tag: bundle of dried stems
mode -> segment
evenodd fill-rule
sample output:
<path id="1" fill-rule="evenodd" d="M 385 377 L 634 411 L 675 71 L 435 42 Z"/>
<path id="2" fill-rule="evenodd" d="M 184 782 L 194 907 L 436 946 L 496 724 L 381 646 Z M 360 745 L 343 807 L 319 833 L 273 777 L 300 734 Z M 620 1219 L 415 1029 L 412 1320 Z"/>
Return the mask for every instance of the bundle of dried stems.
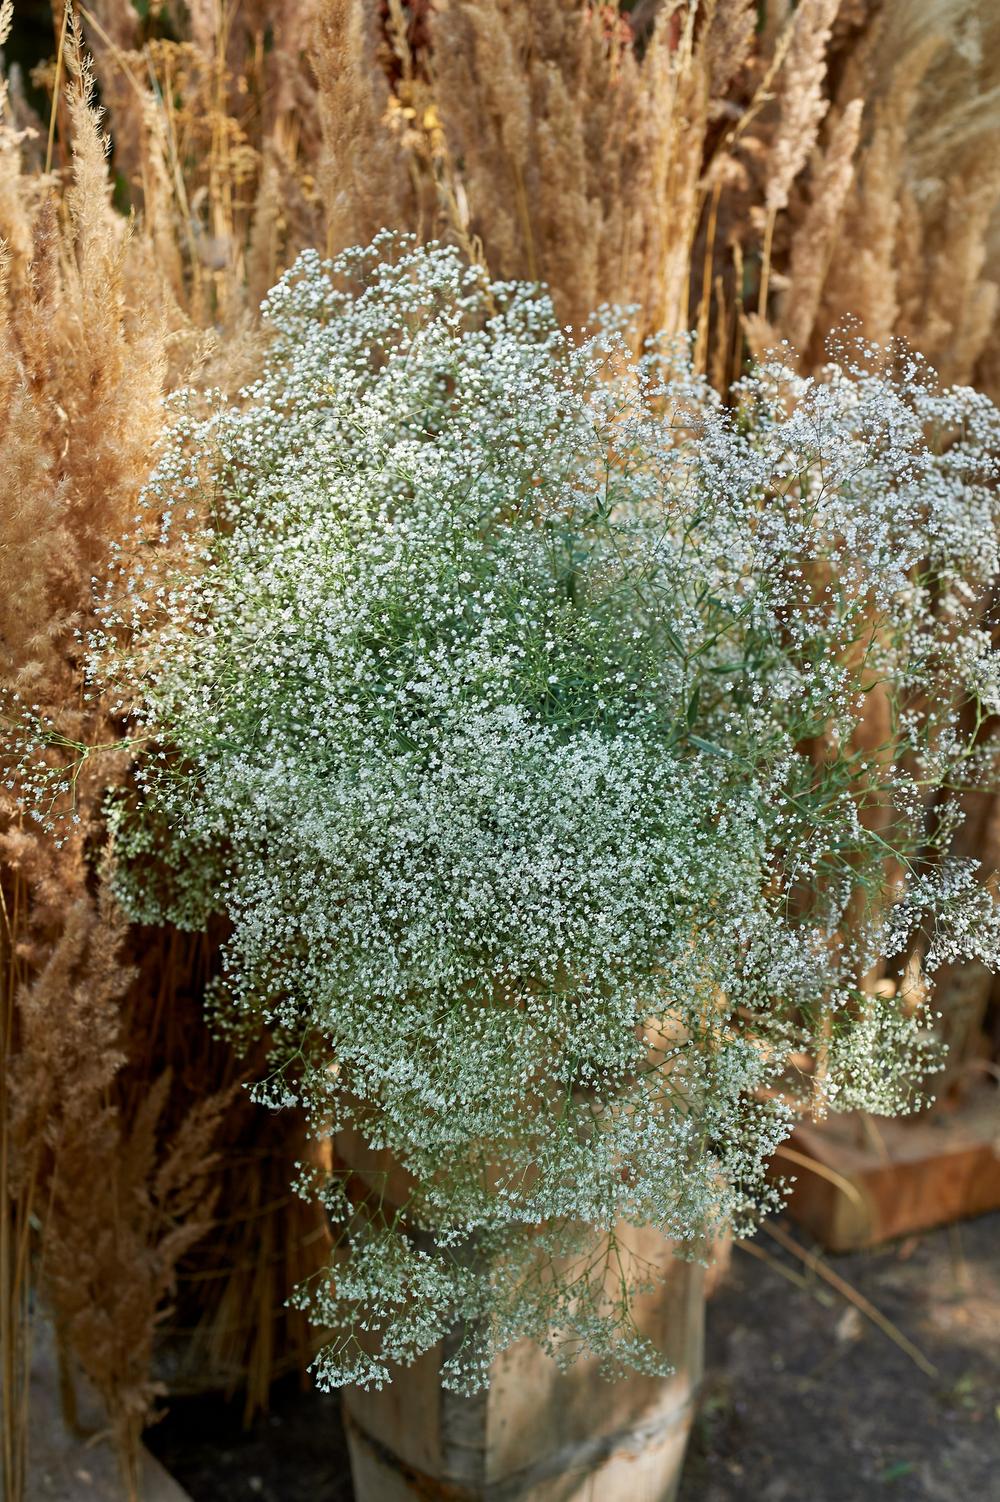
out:
<path id="1" fill-rule="evenodd" d="M 548 280 L 564 321 L 582 324 L 603 301 L 637 305 L 636 331 L 695 329 L 697 363 L 725 388 L 752 350 L 788 338 L 806 369 L 823 361 L 825 338 L 850 316 L 875 340 L 901 334 L 930 356 L 948 381 L 972 380 L 1000 397 L 997 270 L 1000 241 L 1000 14 L 992 0 L 644 0 L 632 5 L 564 0 L 169 0 L 141 9 L 121 0 L 54 5 L 54 58 L 37 58 L 32 83 L 12 67 L 0 122 L 0 426 L 5 462 L 0 482 L 0 671 L 5 692 L 37 705 L 59 725 L 80 821 L 60 847 L 22 820 L 13 788 L 0 809 L 3 986 L 0 1301 L 4 1355 L 4 1475 L 12 1502 L 23 1478 L 23 1321 L 30 1272 L 48 1296 L 61 1334 L 105 1396 L 128 1472 L 152 1400 L 153 1333 L 180 1270 L 187 1381 L 194 1352 L 214 1373 L 251 1373 L 251 1403 L 263 1398 L 272 1368 L 309 1343 L 281 1306 L 289 1285 L 322 1255 L 323 1228 L 287 1205 L 288 1161 L 302 1155 L 301 1125 L 256 1112 L 235 1086 L 245 1066 L 198 1028 L 200 992 L 212 947 L 170 935 L 126 933 L 93 871 L 105 787 L 126 773 L 126 757 L 112 753 L 77 766 L 80 746 L 115 741 L 115 724 L 83 692 L 75 631 L 86 625 L 92 580 L 128 521 L 160 430 L 162 393 L 182 380 L 235 388 L 256 360 L 258 299 L 304 244 L 338 250 L 387 225 L 457 242 L 496 275 Z M 976 1047 L 990 993 L 986 977 L 962 975 L 953 979 L 953 1035 Z M 985 799 L 972 824 L 987 864 L 1000 864 L 1000 816 Z M 82 32 L 114 139 L 110 161 L 100 130 Z M 0 33 L 7 40 L 13 12 L 4 0 Z"/>
<path id="2" fill-rule="evenodd" d="M 79 639 L 91 611 L 91 582 L 107 565 L 110 545 L 128 525 L 160 431 L 163 393 L 171 355 L 169 287 L 146 231 L 136 234 L 111 204 L 107 153 L 76 21 L 67 27 L 60 58 L 68 78 L 64 173 L 24 170 L 29 126 L 0 126 L 0 212 L 5 243 L 0 288 L 0 428 L 6 461 L 0 483 L 0 673 L 7 717 L 28 703 L 59 727 L 52 763 L 62 767 L 76 816 L 58 841 L 23 817 L 8 766 L 0 811 L 0 962 L 3 972 L 0 1173 L 0 1317 L 3 1352 L 3 1493 L 14 1502 L 24 1489 L 30 1285 L 39 1289 L 54 1321 L 67 1373 L 76 1362 L 105 1401 L 129 1490 L 134 1492 L 137 1442 L 159 1389 L 152 1375 L 153 1342 L 184 1255 L 209 1227 L 234 1174 L 222 1150 L 237 1140 L 288 1161 L 288 1133 L 232 1089 L 244 1066 L 211 1042 L 198 1020 L 201 988 L 191 980 L 192 959 L 174 935 L 128 933 L 93 864 L 105 789 L 126 770 L 121 752 L 84 760 L 83 747 L 115 743 L 117 726 L 84 689 Z M 244 1335 L 243 1360 L 260 1347 L 269 1368 L 275 1333 L 269 1327 L 265 1341 Z M 0 35 L 10 31 L 10 0 L 0 9 Z"/>

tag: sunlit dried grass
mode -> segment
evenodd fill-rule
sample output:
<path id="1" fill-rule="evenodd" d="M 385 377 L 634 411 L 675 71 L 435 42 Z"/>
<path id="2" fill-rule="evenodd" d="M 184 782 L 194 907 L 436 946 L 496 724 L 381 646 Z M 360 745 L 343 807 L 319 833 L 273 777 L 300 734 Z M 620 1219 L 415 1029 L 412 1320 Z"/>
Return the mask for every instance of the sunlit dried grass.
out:
<path id="1" fill-rule="evenodd" d="M 325 1226 L 287 1193 L 291 1160 L 304 1152 L 301 1127 L 254 1106 L 238 1084 L 247 1066 L 209 1038 L 200 1016 L 204 965 L 176 935 L 128 933 L 95 880 L 88 849 L 99 836 L 103 789 L 124 771 L 123 755 L 83 762 L 74 786 L 79 822 L 59 846 L 5 802 L 2 811 L 3 1113 L 0 1308 L 4 1340 L 4 1485 L 11 1502 L 24 1493 L 29 1286 L 36 1285 L 53 1315 L 68 1372 L 74 1360 L 103 1396 L 129 1488 L 135 1489 L 137 1440 L 161 1390 L 154 1350 L 170 1303 L 199 1333 L 186 1344 L 203 1380 L 247 1381 L 250 1405 L 262 1403 L 275 1368 L 309 1355 L 303 1316 L 283 1308 L 288 1291 L 322 1257 Z M 188 375 L 233 389 L 253 371 L 257 336 L 245 307 L 273 282 L 291 223 L 307 223 L 316 203 L 297 168 L 299 84 L 288 59 L 268 64 L 267 105 L 256 114 L 262 182 L 244 176 L 259 162 L 224 115 L 239 90 L 218 27 L 202 24 L 194 42 L 134 54 L 136 18 L 123 6 L 84 12 L 101 51 L 103 97 L 114 101 L 134 143 L 136 224 L 112 206 L 112 186 L 80 37 L 71 25 L 58 71 L 71 84 L 65 108 L 53 109 L 52 173 L 34 150 L 45 127 L 26 115 L 8 120 L 0 144 L 0 229 L 6 242 L 0 315 L 0 419 L 6 462 L 0 482 L 0 673 L 9 712 L 15 692 L 57 723 L 69 762 L 75 747 L 114 741 L 115 725 L 84 695 L 76 633 L 89 622 L 91 578 L 105 568 L 113 541 L 126 531 L 161 428 L 163 390 Z M 284 1192 L 247 1216 L 247 1201 L 269 1182 Z M 113 164 L 120 174 L 131 160 L 124 146 Z M 188 1253 L 203 1241 L 204 1260 L 194 1267 Z M 267 1171 L 247 1173 L 253 1158 Z"/>
<path id="2" fill-rule="evenodd" d="M 0 808 L 3 990 L 3 1320 L 5 1337 L 4 1476 L 7 1497 L 17 1499 L 24 1486 L 23 1411 L 29 1341 L 25 1325 L 29 1276 L 46 1298 L 65 1354 L 74 1357 L 105 1400 L 130 1492 L 136 1490 L 136 1444 L 155 1392 L 149 1368 L 155 1328 L 179 1258 L 207 1221 L 211 1196 L 208 1148 L 224 1098 L 205 1096 L 167 1138 L 159 1129 L 170 1077 L 165 1072 L 148 1081 L 141 1109 L 124 1113 L 115 1090 L 129 1051 L 122 1009 L 132 981 L 125 927 L 93 873 L 88 854 L 107 780 L 122 770 L 120 754 L 82 766 L 74 780 L 77 821 L 59 844 L 23 819 L 6 789 Z M 165 359 L 162 323 L 129 276 L 131 241 L 126 222 L 110 207 L 105 152 L 79 33 L 70 25 L 65 50 L 73 165 L 60 191 L 46 178 L 20 192 L 19 133 L 5 126 L 0 141 L 0 178 L 9 239 L 0 320 L 0 436 L 6 460 L 0 480 L 0 676 L 8 715 L 16 710 L 15 693 L 56 721 L 63 744 L 53 755 L 71 767 L 79 746 L 114 740 L 114 727 L 84 693 L 76 631 L 88 621 L 92 577 L 106 565 L 109 543 L 126 528 L 158 434 Z"/>
<path id="3" fill-rule="evenodd" d="M 794 273 L 776 324 L 783 335 L 795 326 L 799 346 L 811 361 L 821 357 L 824 337 L 848 317 L 858 319 L 866 336 L 881 341 L 900 334 L 927 355 L 945 381 L 972 381 L 997 394 L 988 357 L 995 342 L 998 263 L 995 251 L 1000 211 L 1000 14 L 987 0 L 890 0 L 874 14 L 851 68 L 844 69 L 833 117 L 841 120 L 851 97 L 864 97 L 865 105 L 853 180 L 831 241 L 821 304 L 806 342 Z"/>
<path id="4" fill-rule="evenodd" d="M 456 240 L 495 275 L 549 280 L 562 318 L 580 325 L 602 301 L 642 305 L 641 328 L 698 329 L 698 363 L 730 378 L 743 358 L 742 331 L 755 347 L 788 337 L 809 365 L 821 360 L 827 334 L 851 315 L 872 339 L 903 333 L 941 365 L 943 377 L 990 379 L 995 308 L 988 248 L 997 234 L 998 14 L 988 0 L 808 0 L 796 7 L 773 0 L 760 10 L 751 0 L 662 0 L 633 7 L 550 0 L 528 7 L 506 0 L 312 0 L 296 6 L 270 0 L 236 8 L 215 0 L 165 10 L 170 26 L 140 20 L 127 0 L 93 0 L 83 14 L 116 139 L 115 167 L 141 217 L 143 238 L 177 307 L 197 326 L 233 329 L 303 244 L 320 243 L 333 252 L 387 225 Z"/>
<path id="5" fill-rule="evenodd" d="M 311 57 L 317 7 L 309 0 L 280 7 L 207 0 L 142 20 L 127 0 L 94 0 L 79 9 L 87 28 L 103 100 L 115 125 L 115 169 L 123 192 L 142 217 L 145 233 L 155 246 L 158 270 L 167 277 L 176 304 L 197 324 L 232 323 L 238 314 L 256 306 L 280 266 L 303 246 L 322 239 L 322 222 L 314 175 L 319 119 Z"/>
<path id="6" fill-rule="evenodd" d="M 341 218 L 340 199 L 330 222 L 330 247 L 336 250 L 387 219 L 418 232 L 456 237 L 496 275 L 548 281 L 561 317 L 581 327 L 600 302 L 640 306 L 644 329 L 687 327 L 691 254 L 702 205 L 706 146 L 726 91 L 750 54 L 753 8 L 744 0 L 722 0 L 696 9 L 673 3 L 660 6 L 640 59 L 626 19 L 613 5 L 588 7 L 547 0 L 530 8 L 505 0 L 450 0 L 429 15 L 391 3 L 386 27 L 379 33 L 363 0 L 338 0 L 326 8 L 332 57 L 353 59 L 347 71 L 368 105 L 354 104 L 349 131 L 344 103 L 345 73 L 328 64 L 320 74 L 320 99 L 339 128 L 327 130 L 324 158 L 327 181 L 350 183 L 350 160 L 375 167 L 351 202 L 363 218 Z"/>

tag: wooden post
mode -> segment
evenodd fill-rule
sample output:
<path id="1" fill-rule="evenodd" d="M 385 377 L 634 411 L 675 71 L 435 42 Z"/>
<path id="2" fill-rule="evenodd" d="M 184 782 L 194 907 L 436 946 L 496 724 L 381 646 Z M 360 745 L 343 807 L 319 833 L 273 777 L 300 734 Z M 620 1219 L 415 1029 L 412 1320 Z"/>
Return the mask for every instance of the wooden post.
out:
<path id="1" fill-rule="evenodd" d="M 343 1406 L 357 1502 L 598 1502 L 672 1502 L 678 1485 L 703 1359 L 704 1267 L 675 1259 L 670 1244 L 654 1231 L 623 1228 L 622 1239 L 663 1270 L 665 1280 L 657 1290 L 637 1300 L 636 1322 L 676 1369 L 666 1380 L 635 1374 L 613 1383 L 602 1378 L 595 1359 L 583 1359 L 564 1374 L 533 1342 L 520 1342 L 495 1361 L 488 1389 L 469 1399 L 441 1387 L 440 1369 L 448 1354 L 446 1343 L 432 1351 L 380 1392 L 344 1391 Z"/>

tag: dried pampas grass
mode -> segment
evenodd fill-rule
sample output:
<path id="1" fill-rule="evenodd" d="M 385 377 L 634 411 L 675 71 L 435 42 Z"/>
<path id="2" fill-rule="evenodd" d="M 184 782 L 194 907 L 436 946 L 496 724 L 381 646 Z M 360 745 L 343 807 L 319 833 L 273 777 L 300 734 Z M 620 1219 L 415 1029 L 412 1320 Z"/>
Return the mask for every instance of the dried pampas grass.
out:
<path id="1" fill-rule="evenodd" d="M 136 1446 L 154 1394 L 149 1368 L 155 1325 L 178 1258 L 208 1218 L 207 1149 L 223 1101 L 205 1099 L 168 1141 L 157 1130 L 169 1076 L 153 1083 L 142 1110 L 125 1116 L 114 1093 L 129 1050 L 121 1017 L 131 978 L 124 925 L 95 879 L 88 854 L 106 784 L 122 770 L 123 756 L 77 762 L 78 748 L 116 739 L 103 706 L 91 702 L 82 682 L 77 632 L 89 619 L 92 576 L 105 566 L 112 543 L 126 528 L 158 434 L 165 362 L 162 325 L 130 276 L 132 245 L 127 224 L 110 206 L 103 138 L 79 31 L 72 18 L 66 32 L 67 114 L 73 153 L 63 192 L 46 179 L 37 192 L 4 194 L 5 230 L 18 251 L 7 254 L 0 312 L 0 420 L 6 462 L 0 482 L 0 681 L 8 720 L 25 701 L 59 728 L 52 756 L 72 781 L 75 818 L 59 842 L 25 820 L 8 790 L 0 803 L 4 1065 L 2 1287 L 6 1371 L 3 1448 L 5 1495 L 16 1500 L 24 1484 L 23 1408 L 28 1340 L 24 1325 L 28 1277 L 43 1291 L 65 1349 L 76 1357 L 106 1402 L 130 1489 L 134 1493 Z M 0 139 L 0 178 L 9 188 L 20 180 L 18 132 L 6 126 Z M 17 769 L 8 761 L 4 781 L 9 790 Z M 0 33 L 10 24 L 10 7 L 3 7 Z"/>
<path id="2" fill-rule="evenodd" d="M 339 250 L 384 224 L 455 239 L 495 275 L 546 281 L 563 319 L 581 327 L 601 302 L 641 307 L 642 330 L 687 328 L 691 254 L 704 198 L 702 178 L 709 136 L 726 93 L 750 56 L 753 16 L 748 0 L 718 0 L 703 7 L 672 3 L 660 6 L 639 55 L 625 10 L 547 0 L 530 8 L 505 0 L 452 0 L 432 8 L 389 3 L 385 22 L 362 0 L 326 0 L 321 10 L 320 106 L 325 127 L 321 180 L 327 183 L 328 249 Z"/>
<path id="3" fill-rule="evenodd" d="M 844 74 L 848 86 L 866 99 L 854 178 L 844 208 L 808 350 L 811 359 L 819 356 L 825 336 L 849 316 L 859 320 L 867 337 L 883 340 L 899 334 L 925 353 L 945 381 L 972 381 L 996 396 L 1000 392 L 990 361 L 995 341 L 1000 215 L 1000 12 L 987 0 L 887 0 L 874 16 L 854 67 Z M 794 275 L 785 302 L 790 308 L 795 296 Z"/>

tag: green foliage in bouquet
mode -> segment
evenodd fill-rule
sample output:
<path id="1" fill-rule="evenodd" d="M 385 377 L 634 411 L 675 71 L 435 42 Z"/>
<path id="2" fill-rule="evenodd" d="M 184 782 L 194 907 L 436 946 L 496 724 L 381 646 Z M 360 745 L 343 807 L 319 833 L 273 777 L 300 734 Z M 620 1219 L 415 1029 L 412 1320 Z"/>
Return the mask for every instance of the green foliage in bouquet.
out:
<path id="1" fill-rule="evenodd" d="M 1000 922 L 975 865 L 946 859 L 962 790 L 993 776 L 982 725 L 999 708 L 997 662 L 982 613 L 998 572 L 997 411 L 972 390 L 943 391 L 908 357 L 895 378 L 843 363 L 814 380 L 765 364 L 721 401 L 672 348 L 653 343 L 636 359 L 609 314 L 582 345 L 557 326 L 547 297 L 526 284 L 489 285 L 454 252 L 385 235 L 331 263 L 305 252 L 264 304 L 274 334 L 261 380 L 207 414 L 183 403 L 105 593 L 103 634 L 91 643 L 94 679 L 115 684 L 137 755 L 135 786 L 111 811 L 117 891 L 132 916 L 197 928 L 221 913 L 229 932 L 215 1007 L 226 1026 L 272 1040 L 274 1073 L 257 1088 L 272 1103 L 304 1102 L 320 1136 L 351 1130 L 406 1174 L 406 1198 L 353 1193 L 350 1174 L 303 1171 L 303 1191 L 323 1194 L 342 1237 L 332 1274 L 298 1295 L 334 1336 L 318 1360 L 324 1381 L 376 1381 L 458 1328 L 445 1380 L 475 1387 L 494 1352 L 527 1333 L 567 1361 L 578 1351 L 656 1371 L 659 1356 L 634 1333 L 631 1304 L 650 1276 L 619 1244 L 621 1223 L 652 1225 L 692 1252 L 722 1224 L 749 1225 L 769 1197 L 764 1167 L 801 1106 L 906 1110 L 935 1053 L 925 977 L 956 956 L 1000 959 Z M 879 964 L 899 981 L 894 995 L 869 983 Z"/>

